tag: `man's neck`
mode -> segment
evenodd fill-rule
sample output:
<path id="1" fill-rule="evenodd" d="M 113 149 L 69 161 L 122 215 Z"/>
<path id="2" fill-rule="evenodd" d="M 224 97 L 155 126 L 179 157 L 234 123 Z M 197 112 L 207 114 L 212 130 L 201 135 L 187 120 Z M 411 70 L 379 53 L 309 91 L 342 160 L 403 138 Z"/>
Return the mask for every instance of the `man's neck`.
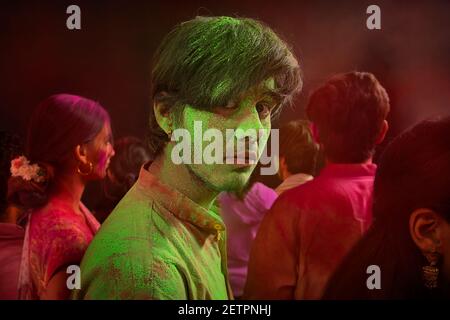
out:
<path id="1" fill-rule="evenodd" d="M 216 191 L 210 188 L 200 179 L 193 173 L 188 168 L 186 164 L 175 165 L 171 159 L 171 146 L 169 143 L 162 153 L 156 158 L 152 164 L 152 173 L 163 183 L 183 194 L 196 203 L 204 208 L 209 209 L 219 192 Z"/>

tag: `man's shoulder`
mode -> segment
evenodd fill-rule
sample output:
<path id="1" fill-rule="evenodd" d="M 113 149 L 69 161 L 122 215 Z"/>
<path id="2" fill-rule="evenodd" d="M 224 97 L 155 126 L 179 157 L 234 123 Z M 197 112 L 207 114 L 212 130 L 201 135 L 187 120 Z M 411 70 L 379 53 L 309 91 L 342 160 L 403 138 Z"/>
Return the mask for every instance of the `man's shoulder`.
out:
<path id="1" fill-rule="evenodd" d="M 104 263 L 108 264 L 111 260 L 123 259 L 134 259 L 130 256 L 136 255 L 145 260 L 152 255 L 162 255 L 173 246 L 174 239 L 173 234 L 177 228 L 175 224 L 180 222 L 156 201 L 150 197 L 144 198 L 140 196 L 136 197 L 135 193 L 128 193 L 116 207 L 105 221 L 91 243 L 86 254 L 85 260 L 91 260 L 97 263 Z"/>
<path id="2" fill-rule="evenodd" d="M 78 293 L 77 298 L 92 299 L 157 299 L 163 297 L 163 292 L 158 289 L 163 287 L 165 282 L 180 283 L 179 267 L 184 263 L 179 257 L 178 248 L 173 237 L 169 235 L 170 223 L 158 214 L 150 204 L 146 209 L 146 214 L 126 216 L 126 207 L 118 208 L 117 212 L 107 220 L 93 240 L 87 251 L 81 264 L 83 292 Z"/>
<path id="3" fill-rule="evenodd" d="M 278 200 L 283 201 L 288 201 L 297 203 L 302 203 L 302 202 L 311 198 L 311 195 L 315 195 L 315 194 L 324 192 L 324 184 L 319 177 L 287 190 L 282 193 L 278 198 Z"/>

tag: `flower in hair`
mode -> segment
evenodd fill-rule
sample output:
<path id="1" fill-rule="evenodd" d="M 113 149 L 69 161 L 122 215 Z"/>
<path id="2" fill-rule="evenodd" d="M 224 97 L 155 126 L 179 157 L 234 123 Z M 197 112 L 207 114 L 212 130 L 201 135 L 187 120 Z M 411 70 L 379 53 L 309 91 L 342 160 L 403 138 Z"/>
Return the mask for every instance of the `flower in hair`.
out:
<path id="1" fill-rule="evenodd" d="M 30 164 L 29 160 L 25 156 L 21 156 L 16 158 L 11 161 L 11 166 L 10 170 L 13 177 L 20 177 L 27 182 L 32 180 L 38 183 L 45 182 L 45 177 L 43 171 L 38 164 Z"/>

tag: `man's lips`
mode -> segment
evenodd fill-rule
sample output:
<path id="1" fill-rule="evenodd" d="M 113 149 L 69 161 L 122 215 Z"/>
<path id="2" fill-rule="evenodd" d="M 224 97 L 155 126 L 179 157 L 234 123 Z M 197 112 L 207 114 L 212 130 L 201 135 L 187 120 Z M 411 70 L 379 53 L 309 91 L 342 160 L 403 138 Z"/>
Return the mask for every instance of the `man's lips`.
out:
<path id="1" fill-rule="evenodd" d="M 257 160 L 257 156 L 256 152 L 250 151 L 246 151 L 248 152 L 239 153 L 232 155 L 225 155 L 224 159 L 225 163 L 234 164 L 245 164 L 247 165 L 256 164 Z"/>

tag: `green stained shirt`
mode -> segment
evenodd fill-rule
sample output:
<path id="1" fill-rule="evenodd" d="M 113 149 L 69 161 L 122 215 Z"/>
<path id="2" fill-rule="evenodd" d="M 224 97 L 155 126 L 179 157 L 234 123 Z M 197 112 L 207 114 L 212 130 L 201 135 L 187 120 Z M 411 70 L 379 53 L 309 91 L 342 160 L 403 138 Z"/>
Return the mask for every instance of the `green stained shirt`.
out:
<path id="1" fill-rule="evenodd" d="M 142 168 L 138 180 L 106 220 L 90 245 L 81 263 L 81 289 L 74 291 L 72 298 L 77 299 L 228 299 L 232 297 L 227 274 L 225 226 L 220 216 L 198 205 L 184 195 L 164 185 L 146 169 Z"/>

